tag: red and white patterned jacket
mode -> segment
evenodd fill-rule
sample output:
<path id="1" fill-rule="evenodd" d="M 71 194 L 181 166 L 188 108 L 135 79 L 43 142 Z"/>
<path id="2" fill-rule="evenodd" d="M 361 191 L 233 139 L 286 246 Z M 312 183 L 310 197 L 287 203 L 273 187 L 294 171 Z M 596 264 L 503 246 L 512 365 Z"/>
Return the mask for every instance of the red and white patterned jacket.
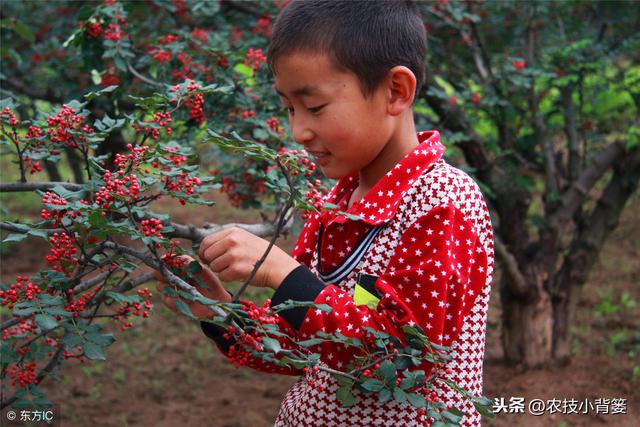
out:
<path id="1" fill-rule="evenodd" d="M 493 238 L 490 217 L 482 195 L 477 185 L 468 175 L 444 162 L 441 157 L 445 149 L 436 130 L 418 133 L 420 143 L 391 170 L 360 200 L 347 209 L 348 200 L 358 184 L 358 173 L 341 179 L 325 199 L 347 213 L 361 217 L 358 221 L 328 211 L 314 215 L 305 223 L 292 255 L 302 264 L 285 279 L 272 298 L 272 306 L 290 299 L 330 305 L 332 312 L 300 308 L 281 313 L 279 327 L 299 339 L 311 338 L 319 331 L 363 338 L 364 327 L 370 327 L 402 338 L 402 325 L 420 325 L 432 342 L 451 347 L 453 358 L 437 373 L 437 377 L 454 381 L 476 396 L 481 395 L 486 320 L 493 266 Z M 338 387 L 332 376 L 321 370 L 316 372 L 310 370 L 286 394 L 275 423 L 277 427 L 326 426 L 423 426 L 431 423 L 408 403 L 400 404 L 392 400 L 381 404 L 375 395 L 366 395 L 356 390 L 357 404 L 344 409 L 334 395 Z M 471 403 L 442 383 L 435 381 L 439 398 L 465 411 L 462 426 L 480 426 L 480 416 Z M 320 349 L 321 363 L 340 369 L 354 357 L 353 350 L 333 343 L 324 343 Z M 356 304 L 353 288 L 361 275 L 366 275 L 380 299 L 377 305 Z M 267 364 L 259 360 L 251 360 L 248 366 L 268 372 L 296 374 L 300 372 Z M 209 324 L 203 323 L 203 329 L 224 351 L 228 348 Z M 426 362 L 421 368 L 429 373 L 431 366 Z"/>

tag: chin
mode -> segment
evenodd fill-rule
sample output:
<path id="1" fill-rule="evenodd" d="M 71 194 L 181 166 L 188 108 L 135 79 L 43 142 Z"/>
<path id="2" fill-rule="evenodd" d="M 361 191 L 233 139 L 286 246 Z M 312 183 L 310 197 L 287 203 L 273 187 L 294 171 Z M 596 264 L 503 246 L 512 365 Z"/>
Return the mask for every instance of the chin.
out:
<path id="1" fill-rule="evenodd" d="M 344 177 L 348 175 L 348 173 L 341 172 L 329 167 L 323 168 L 325 167 L 320 166 L 320 169 L 323 175 L 327 178 L 337 180 Z"/>

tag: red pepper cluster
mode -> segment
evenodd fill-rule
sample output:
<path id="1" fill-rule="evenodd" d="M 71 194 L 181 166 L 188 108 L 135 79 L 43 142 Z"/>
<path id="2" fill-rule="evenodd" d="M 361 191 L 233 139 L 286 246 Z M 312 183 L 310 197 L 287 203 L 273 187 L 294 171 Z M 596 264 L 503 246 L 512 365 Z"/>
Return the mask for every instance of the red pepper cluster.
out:
<path id="1" fill-rule="evenodd" d="M 244 64 L 248 66 L 254 70 L 254 74 L 260 70 L 262 64 L 267 64 L 267 58 L 263 53 L 262 49 L 257 49 L 249 48 L 245 58 Z"/>
<path id="2" fill-rule="evenodd" d="M 14 304 L 20 301 L 28 300 L 31 301 L 34 297 L 42 292 L 38 286 L 31 282 L 28 276 L 16 276 L 16 283 L 11 285 L 8 290 L 0 290 L 0 305 L 6 306 L 10 309 L 13 309 Z"/>
<path id="3" fill-rule="evenodd" d="M 0 125 L 8 124 L 13 127 L 17 126 L 19 122 L 16 116 L 9 107 L 5 107 L 0 114 Z"/>
<path id="4" fill-rule="evenodd" d="M 173 122 L 170 112 L 156 112 L 153 119 L 149 122 L 143 119 L 143 123 L 155 123 L 159 126 L 165 130 L 166 135 L 170 135 L 172 131 L 171 127 L 168 125 Z M 151 135 L 154 140 L 158 139 L 160 135 L 160 129 L 153 127 L 147 127 L 143 128 L 133 122 L 132 126 L 136 132 L 140 133 L 144 132 Z"/>
<path id="5" fill-rule="evenodd" d="M 162 221 L 156 218 L 151 218 L 147 220 L 142 220 L 140 224 L 141 226 L 141 230 L 145 236 L 154 236 L 162 238 L 163 236 L 161 232 L 163 228 Z"/>
<path id="6" fill-rule="evenodd" d="M 305 150 L 298 152 L 298 150 L 290 150 L 282 146 L 277 155 L 283 159 L 285 164 L 290 162 L 295 163 L 299 163 L 303 165 L 308 170 L 304 173 L 306 177 L 311 177 L 313 173 L 316 169 L 315 163 L 310 160 L 306 155 L 307 154 Z M 295 169 L 291 171 L 292 175 L 296 176 L 300 173 Z M 298 159 L 299 154 L 303 155 L 302 159 Z"/>
<path id="7" fill-rule="evenodd" d="M 43 208 L 40 213 L 43 220 L 47 220 L 51 219 L 55 220 L 55 224 L 58 225 L 66 214 L 66 210 L 50 210 Z M 42 203 L 46 205 L 52 205 L 63 206 L 67 205 L 67 201 L 63 198 L 54 193 L 46 192 L 43 196 Z"/>
<path id="8" fill-rule="evenodd" d="M 9 371 L 10 376 L 12 380 L 11 383 L 12 386 L 26 387 L 30 384 L 38 384 L 38 382 L 35 371 L 36 367 L 35 361 L 30 363 L 22 364 L 22 366 L 17 365 L 13 365 Z M 22 349 L 18 350 L 21 351 Z"/>
<path id="9" fill-rule="evenodd" d="M 127 320 L 131 316 L 136 316 L 146 318 L 148 318 L 152 309 L 151 299 L 154 295 L 147 288 L 137 290 L 138 295 L 142 298 L 143 302 L 127 303 L 122 307 L 118 309 L 113 319 L 120 319 Z M 119 330 L 124 331 L 133 327 L 133 323 L 125 321 L 123 321 Z"/>
<path id="10" fill-rule="evenodd" d="M 145 154 L 151 148 L 148 146 L 139 146 L 135 147 L 131 144 L 127 144 L 127 148 L 129 151 L 129 153 L 125 155 L 120 153 L 117 153 L 114 160 L 116 164 L 120 170 L 125 170 L 129 161 L 134 168 L 138 168 L 138 165 L 144 161 Z"/>
<path id="11" fill-rule="evenodd" d="M 140 191 L 139 185 L 136 174 L 125 175 L 124 171 L 121 170 L 114 174 L 110 171 L 106 169 L 104 176 L 105 185 L 100 189 L 96 195 L 96 203 L 105 209 L 108 209 L 118 196 L 128 198 L 133 200 L 137 197 Z"/>
<path id="12" fill-rule="evenodd" d="M 55 271 L 64 273 L 68 276 L 71 276 L 71 271 L 78 261 L 74 256 L 76 255 L 78 251 L 75 245 L 76 241 L 75 237 L 71 237 L 65 232 L 60 233 L 55 233 L 50 237 L 50 242 L 53 246 L 49 255 L 45 256 L 45 258 Z"/>
<path id="13" fill-rule="evenodd" d="M 109 24 L 108 28 L 104 31 L 104 40 L 111 40 L 117 42 L 127 37 L 127 34 L 124 32 L 119 24 Z"/>
<path id="14" fill-rule="evenodd" d="M 272 24 L 270 18 L 267 16 L 259 17 L 255 26 L 251 31 L 255 34 L 261 35 L 267 38 L 271 38 L 272 28 Z"/>
<path id="15" fill-rule="evenodd" d="M 47 122 L 50 127 L 47 132 L 52 142 L 58 142 L 73 148 L 77 148 L 80 144 L 84 144 L 87 140 L 80 134 L 76 140 L 70 131 L 81 131 L 84 133 L 94 133 L 93 128 L 86 124 L 82 124 L 85 119 L 77 114 L 76 110 L 64 104 L 59 112 L 54 116 L 48 118 Z"/>
<path id="16" fill-rule="evenodd" d="M 86 34 L 90 37 L 93 38 L 99 38 L 103 31 L 102 27 L 99 23 L 94 21 L 85 26 L 81 22 L 81 27 L 83 27 L 84 26 Z"/>
<path id="17" fill-rule="evenodd" d="M 314 183 L 307 183 L 308 190 L 306 194 L 306 200 L 318 210 L 320 210 L 324 203 L 324 199 L 328 192 L 326 188 L 321 188 L 321 180 L 316 179 Z M 311 212 L 307 211 L 301 215 L 302 219 L 306 220 L 310 216 Z"/>
<path id="18" fill-rule="evenodd" d="M 73 289 L 67 290 L 68 302 L 66 306 L 65 305 L 65 310 L 73 314 L 74 317 L 79 317 L 81 313 L 85 310 L 87 303 L 94 297 L 97 292 L 94 290 L 88 290 L 78 298 L 74 300 L 74 293 Z"/>
<path id="19" fill-rule="evenodd" d="M 189 109 L 189 114 L 191 118 L 199 124 L 205 121 L 203 106 L 204 106 L 204 98 L 202 93 L 195 93 L 189 95 L 186 99 L 184 103 L 185 107 Z M 188 86 L 188 91 L 191 92 L 199 89 L 199 85 L 193 83 Z"/>

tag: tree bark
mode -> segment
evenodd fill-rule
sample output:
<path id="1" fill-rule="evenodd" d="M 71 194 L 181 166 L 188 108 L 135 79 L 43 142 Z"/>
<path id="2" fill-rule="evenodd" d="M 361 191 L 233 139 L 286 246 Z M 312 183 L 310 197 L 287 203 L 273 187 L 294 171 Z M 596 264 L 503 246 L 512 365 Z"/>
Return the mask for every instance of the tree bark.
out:
<path id="1" fill-rule="evenodd" d="M 541 366 L 549 362 L 552 345 L 552 308 L 550 296 L 545 292 L 531 292 L 523 298 L 515 295 L 508 283 L 501 283 L 500 293 L 503 310 L 502 317 L 502 342 L 505 361 L 514 365 L 519 365 L 529 368 Z M 504 275 L 502 281 L 508 280 Z"/>
<path id="2" fill-rule="evenodd" d="M 606 239 L 618 224 L 620 216 L 627 202 L 631 196 L 637 190 L 640 179 L 640 148 L 636 148 L 628 154 L 624 162 L 614 168 L 613 175 L 589 217 L 584 223 L 578 225 L 578 230 L 561 267 L 554 281 L 555 286 L 553 290 L 553 358 L 557 360 L 568 360 L 571 354 L 571 342 L 570 327 L 578 300 L 584 285 Z"/>

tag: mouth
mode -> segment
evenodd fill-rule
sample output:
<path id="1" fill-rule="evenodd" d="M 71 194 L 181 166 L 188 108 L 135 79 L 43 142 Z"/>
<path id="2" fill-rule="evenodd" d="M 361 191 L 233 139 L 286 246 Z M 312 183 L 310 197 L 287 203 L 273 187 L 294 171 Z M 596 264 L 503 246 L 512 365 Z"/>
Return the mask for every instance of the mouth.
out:
<path id="1" fill-rule="evenodd" d="M 307 151 L 310 155 L 314 157 L 315 161 L 322 166 L 326 165 L 329 161 L 331 155 L 329 152 L 325 151 L 311 151 L 307 150 Z"/>

